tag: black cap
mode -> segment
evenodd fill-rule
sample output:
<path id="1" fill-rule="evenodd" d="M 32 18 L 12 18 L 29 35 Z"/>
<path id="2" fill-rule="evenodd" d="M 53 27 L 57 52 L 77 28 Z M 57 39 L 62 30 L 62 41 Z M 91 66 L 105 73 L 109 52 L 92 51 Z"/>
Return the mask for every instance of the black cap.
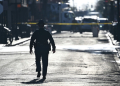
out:
<path id="1" fill-rule="evenodd" d="M 38 23 L 40 26 L 40 24 L 44 25 L 44 22 L 41 18 Z"/>

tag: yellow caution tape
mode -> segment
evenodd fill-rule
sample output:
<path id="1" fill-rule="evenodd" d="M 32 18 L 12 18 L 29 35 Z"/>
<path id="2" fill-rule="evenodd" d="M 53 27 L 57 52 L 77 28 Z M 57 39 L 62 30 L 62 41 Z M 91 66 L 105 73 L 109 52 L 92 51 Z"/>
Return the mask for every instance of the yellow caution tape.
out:
<path id="1" fill-rule="evenodd" d="M 113 23 L 48 23 L 45 25 L 98 25 L 102 24 L 111 25 Z M 38 24 L 35 22 L 31 22 L 27 23 L 17 23 L 20 24 L 32 24 L 30 25 L 34 24 Z"/>
<path id="2" fill-rule="evenodd" d="M 111 23 L 49 23 L 47 24 L 54 25 L 93 25 L 106 24 L 113 24 Z"/>

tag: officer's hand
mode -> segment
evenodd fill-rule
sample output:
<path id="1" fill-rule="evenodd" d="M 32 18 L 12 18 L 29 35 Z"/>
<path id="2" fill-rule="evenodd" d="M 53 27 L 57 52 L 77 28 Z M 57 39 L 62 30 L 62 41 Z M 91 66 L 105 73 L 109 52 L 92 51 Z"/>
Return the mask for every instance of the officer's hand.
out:
<path id="1" fill-rule="evenodd" d="M 34 53 L 32 52 L 34 51 L 30 50 L 30 54 Z"/>

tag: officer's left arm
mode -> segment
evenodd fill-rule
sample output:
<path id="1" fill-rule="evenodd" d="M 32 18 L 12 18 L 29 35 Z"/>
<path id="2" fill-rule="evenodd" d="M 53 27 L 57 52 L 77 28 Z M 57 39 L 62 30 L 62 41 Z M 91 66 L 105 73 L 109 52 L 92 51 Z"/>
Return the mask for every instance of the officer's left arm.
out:
<path id="1" fill-rule="evenodd" d="M 48 37 L 49 37 L 50 42 L 52 45 L 52 51 L 54 51 L 54 53 L 56 48 L 55 43 L 51 34 L 49 33 Z"/>

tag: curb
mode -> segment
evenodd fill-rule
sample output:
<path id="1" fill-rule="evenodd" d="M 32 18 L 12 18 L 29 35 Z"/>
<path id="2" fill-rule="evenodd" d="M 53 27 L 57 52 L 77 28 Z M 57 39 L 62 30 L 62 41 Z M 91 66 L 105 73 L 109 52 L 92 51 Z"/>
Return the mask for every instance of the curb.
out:
<path id="1" fill-rule="evenodd" d="M 120 46 L 116 44 L 120 43 L 115 40 L 114 39 L 112 34 L 108 32 L 107 31 L 107 35 L 106 35 L 109 40 L 110 44 L 111 44 L 115 46 Z M 115 48 L 117 52 L 118 56 L 119 59 L 120 57 L 120 53 L 118 51 L 119 48 Z"/>
<path id="2" fill-rule="evenodd" d="M 116 56 L 114 58 L 116 63 L 117 63 L 119 70 L 120 72 L 120 48 L 115 48 L 117 52 L 116 51 Z M 120 45 L 116 45 L 117 43 L 116 39 L 115 41 L 112 34 L 108 32 L 107 33 L 106 35 L 107 37 L 109 40 L 110 42 L 111 40 L 111 44 L 114 46 L 120 46 Z M 110 38 L 108 38 L 108 37 L 109 37 Z M 119 43 L 119 42 L 118 41 L 118 43 Z M 119 49 L 119 50 L 118 51 L 118 49 Z"/>
<path id="3" fill-rule="evenodd" d="M 13 43 L 12 45 L 4 45 L 7 46 L 15 46 L 21 44 L 30 40 L 30 38 L 27 39 L 22 41 L 21 41 L 17 43 Z M 20 38 L 19 40 L 21 40 Z"/>
<path id="4" fill-rule="evenodd" d="M 109 32 L 107 33 L 112 42 L 113 45 L 116 45 L 117 44 L 117 40 L 114 40 L 114 39 L 113 35 Z"/>
<path id="5" fill-rule="evenodd" d="M 21 44 L 30 40 L 31 39 L 26 39 L 26 40 L 12 45 L 10 46 L 15 46 Z"/>

